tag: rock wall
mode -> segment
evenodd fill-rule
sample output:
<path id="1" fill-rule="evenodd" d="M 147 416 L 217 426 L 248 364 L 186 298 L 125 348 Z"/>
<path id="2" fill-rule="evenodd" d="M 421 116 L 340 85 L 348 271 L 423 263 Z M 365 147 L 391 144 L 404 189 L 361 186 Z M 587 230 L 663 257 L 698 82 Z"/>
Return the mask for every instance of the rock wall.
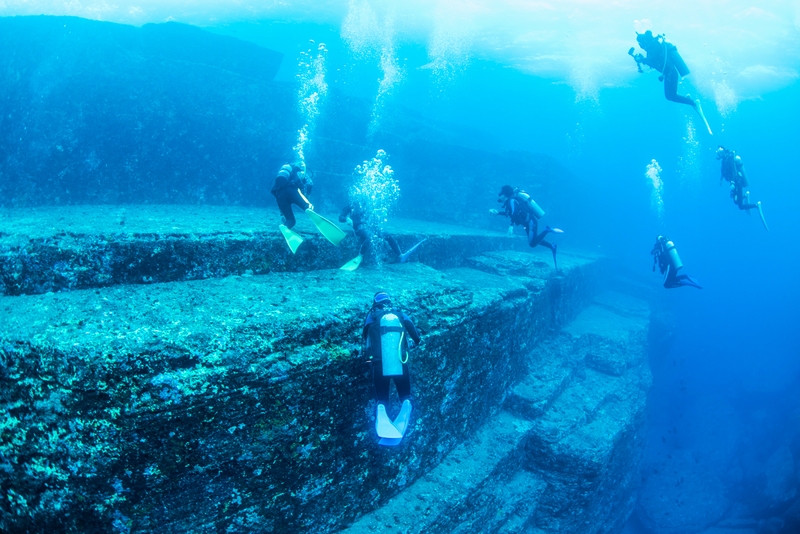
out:
<path id="1" fill-rule="evenodd" d="M 511 388 L 527 371 L 526 359 L 535 343 L 577 313 L 592 292 L 600 267 L 595 258 L 563 255 L 562 275 L 554 278 L 544 259 L 529 253 L 508 252 L 480 262 L 527 265 L 526 280 L 465 268 L 438 271 L 417 263 L 355 273 L 325 270 L 141 286 L 122 286 L 43 295 L 0 298 L 0 400 L 4 407 L 1 488 L 11 497 L 3 503 L 3 530 L 112 530 L 193 532 L 214 529 L 235 532 L 330 532 L 372 510 L 436 466 L 452 450 L 495 416 Z M 415 415 L 402 447 L 391 449 L 375 445 L 369 371 L 358 355 L 360 325 L 374 291 L 386 288 L 414 318 L 426 340 L 413 357 Z"/>
<path id="2" fill-rule="evenodd" d="M 603 534 L 620 532 L 635 504 L 640 481 L 638 469 L 642 453 L 641 429 L 644 424 L 646 397 L 652 379 L 646 361 L 649 312 L 644 302 L 615 293 L 602 293 L 558 334 L 537 343 L 526 357 L 526 369 L 506 399 L 503 410 L 492 416 L 469 438 L 458 446 L 436 467 L 373 513 L 367 514 L 344 531 L 351 534 L 385 531 L 408 533 L 442 532 L 557 533 Z M 625 364 L 610 371 L 621 358 Z"/>
<path id="3" fill-rule="evenodd" d="M 65 17 L 0 17 L 0 207 L 87 204 L 208 204 L 276 207 L 269 191 L 279 166 L 295 157 L 291 149 L 301 125 L 295 85 L 272 81 L 281 61 L 295 61 L 250 43 L 174 23 L 136 27 Z M 403 188 L 397 213 L 407 217 L 489 228 L 496 227 L 486 214 L 513 170 L 513 182 L 534 192 L 544 209 L 559 216 L 553 222 L 564 225 L 584 207 L 575 199 L 581 196 L 575 177 L 552 158 L 539 154 L 517 153 L 500 154 L 464 146 L 468 140 L 461 126 L 438 123 L 394 104 L 384 127 L 371 138 L 366 135 L 373 102 L 345 95 L 332 86 L 306 150 L 308 163 L 314 174 L 313 204 L 331 213 L 345 205 L 354 167 L 385 148 Z"/>
<path id="4" fill-rule="evenodd" d="M 338 268 L 359 254 L 358 241 L 352 233 L 337 247 L 332 247 L 307 218 L 301 215 L 296 229 L 305 239 L 295 254 L 291 254 L 278 228 L 280 221 L 277 211 L 233 206 L 82 206 L 34 209 L 0 209 L 0 295 L 36 294 L 126 284 L 144 284 L 214 278 L 232 275 Z M 394 218 L 385 228 L 397 241 L 402 250 L 407 250 L 422 239 L 427 241 L 412 257 L 436 268 L 456 267 L 467 257 L 484 251 L 528 248 L 522 238 L 450 225 Z M 378 257 L 386 261 L 396 261 L 388 251 L 378 250 Z M 378 259 L 371 255 L 364 262 L 364 269 L 374 266 Z"/>

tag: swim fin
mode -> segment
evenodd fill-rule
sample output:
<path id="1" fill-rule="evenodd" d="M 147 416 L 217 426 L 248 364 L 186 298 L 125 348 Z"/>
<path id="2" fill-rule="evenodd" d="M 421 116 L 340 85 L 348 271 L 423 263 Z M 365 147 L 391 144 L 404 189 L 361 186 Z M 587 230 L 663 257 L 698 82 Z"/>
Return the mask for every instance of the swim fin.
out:
<path id="1" fill-rule="evenodd" d="M 400 444 L 407 428 L 409 421 L 412 408 L 410 400 L 407 399 L 403 402 L 402 407 L 396 419 L 394 420 L 393 425 L 402 436 L 399 438 L 381 438 L 379 441 L 379 445 L 386 446 L 396 446 Z"/>
<path id="2" fill-rule="evenodd" d="M 695 109 L 703 121 L 710 135 L 714 135 L 707 120 L 702 109 L 702 107 L 699 99 L 695 99 Z"/>
<path id="3" fill-rule="evenodd" d="M 337 245 L 348 235 L 336 225 L 334 223 L 310 209 L 305 209 L 306 213 L 318 229 L 332 244 Z"/>
<path id="4" fill-rule="evenodd" d="M 299 246 L 304 240 L 298 233 L 281 224 L 279 228 L 285 239 L 292 253 L 294 254 Z"/>
<path id="5" fill-rule="evenodd" d="M 761 202 L 757 202 L 758 211 L 763 225 L 768 232 L 769 228 L 766 222 L 763 212 Z"/>
<path id="6" fill-rule="evenodd" d="M 349 261 L 340 268 L 340 270 L 353 271 L 357 269 L 360 265 L 364 257 L 360 254 L 353 259 Z"/>
<path id="7" fill-rule="evenodd" d="M 402 435 L 394 425 L 387 415 L 386 409 L 383 404 L 378 404 L 377 408 L 376 427 L 376 432 L 380 438 L 402 438 Z"/>
<path id="8" fill-rule="evenodd" d="M 400 433 L 403 437 L 408 425 L 412 409 L 412 406 L 410 400 L 406 399 L 403 403 L 400 411 L 397 417 L 394 421 L 393 424 Z"/>
<path id="9" fill-rule="evenodd" d="M 407 262 L 408 259 L 413 252 L 423 243 L 428 239 L 426 238 L 420 241 L 413 246 L 406 252 L 405 253 L 400 255 L 400 262 L 403 263 Z"/>
<path id="10" fill-rule="evenodd" d="M 554 263 L 554 267 L 556 271 L 558 270 L 556 253 L 557 255 L 557 244 L 553 243 L 552 246 L 552 252 Z"/>

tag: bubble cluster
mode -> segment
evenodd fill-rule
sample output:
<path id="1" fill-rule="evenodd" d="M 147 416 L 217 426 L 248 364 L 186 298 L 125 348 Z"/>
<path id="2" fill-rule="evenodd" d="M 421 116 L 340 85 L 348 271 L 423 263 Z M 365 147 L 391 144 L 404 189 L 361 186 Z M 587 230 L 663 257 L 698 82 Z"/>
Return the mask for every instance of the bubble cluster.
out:
<path id="1" fill-rule="evenodd" d="M 376 236 L 388 218 L 390 212 L 396 204 L 399 198 L 400 192 L 399 182 L 394 178 L 394 170 L 384 162 L 389 158 L 384 150 L 378 150 L 375 157 L 357 166 L 354 171 L 355 181 L 350 189 L 349 194 L 351 205 L 356 206 L 364 212 L 364 223 L 371 235 Z"/>
<path id="2" fill-rule="evenodd" d="M 659 164 L 654 158 L 646 167 L 645 177 L 649 180 L 652 185 L 651 200 L 651 207 L 656 213 L 660 220 L 663 216 L 664 206 L 662 195 L 662 188 L 663 184 L 660 176 L 662 169 Z"/>
<path id="3" fill-rule="evenodd" d="M 342 26 L 342 36 L 354 54 L 361 59 L 377 58 L 381 75 L 368 129 L 368 136 L 373 137 L 378 130 L 385 114 L 384 110 L 387 101 L 393 90 L 403 80 L 403 73 L 396 51 L 395 38 L 394 9 L 377 9 L 385 6 L 378 3 L 374 6 L 368 0 L 350 0 L 347 15 Z"/>
<path id="4" fill-rule="evenodd" d="M 325 79 L 327 50 L 324 43 L 320 43 L 315 50 L 313 46 L 307 51 L 301 53 L 297 74 L 300 84 L 298 91 L 298 102 L 304 125 L 298 132 L 298 140 L 293 149 L 299 161 L 305 163 L 305 146 L 314 127 L 316 120 L 320 113 L 320 104 L 329 90 Z M 312 39 L 311 44 L 315 44 Z"/>
<path id="5" fill-rule="evenodd" d="M 680 181 L 680 185 L 685 188 L 695 189 L 699 186 L 701 178 L 700 165 L 700 143 L 697 137 L 697 133 L 693 120 L 690 116 L 687 120 L 687 127 L 686 134 L 683 138 L 684 143 L 683 154 L 679 159 L 678 174 Z"/>

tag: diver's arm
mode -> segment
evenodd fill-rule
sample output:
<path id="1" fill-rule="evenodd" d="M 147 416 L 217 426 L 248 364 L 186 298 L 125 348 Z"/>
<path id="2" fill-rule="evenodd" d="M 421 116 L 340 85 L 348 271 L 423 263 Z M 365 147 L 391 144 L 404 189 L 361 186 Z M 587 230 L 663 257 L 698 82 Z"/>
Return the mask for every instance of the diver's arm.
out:
<path id="1" fill-rule="evenodd" d="M 402 313 L 402 323 L 414 343 L 418 345 L 421 341 L 421 337 L 416 327 L 409 317 L 404 313 Z"/>
<path id="2" fill-rule="evenodd" d="M 364 325 L 362 331 L 362 341 L 366 341 L 371 323 L 373 322 L 371 313 L 368 313 L 366 319 L 365 317 Z"/>
<path id="3" fill-rule="evenodd" d="M 352 206 L 348 204 L 348 205 L 343 208 L 340 213 L 338 218 L 339 222 L 346 222 L 348 216 L 351 212 L 352 210 Z"/>

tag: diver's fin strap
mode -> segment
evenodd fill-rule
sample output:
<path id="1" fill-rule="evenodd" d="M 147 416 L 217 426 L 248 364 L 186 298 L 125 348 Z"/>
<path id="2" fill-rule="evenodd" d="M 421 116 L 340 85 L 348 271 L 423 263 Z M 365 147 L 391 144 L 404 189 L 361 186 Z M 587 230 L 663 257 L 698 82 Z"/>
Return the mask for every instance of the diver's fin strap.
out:
<path id="1" fill-rule="evenodd" d="M 380 334 L 383 335 L 387 333 L 401 333 L 405 332 L 405 328 L 401 327 L 395 327 L 381 326 L 380 329 Z"/>

